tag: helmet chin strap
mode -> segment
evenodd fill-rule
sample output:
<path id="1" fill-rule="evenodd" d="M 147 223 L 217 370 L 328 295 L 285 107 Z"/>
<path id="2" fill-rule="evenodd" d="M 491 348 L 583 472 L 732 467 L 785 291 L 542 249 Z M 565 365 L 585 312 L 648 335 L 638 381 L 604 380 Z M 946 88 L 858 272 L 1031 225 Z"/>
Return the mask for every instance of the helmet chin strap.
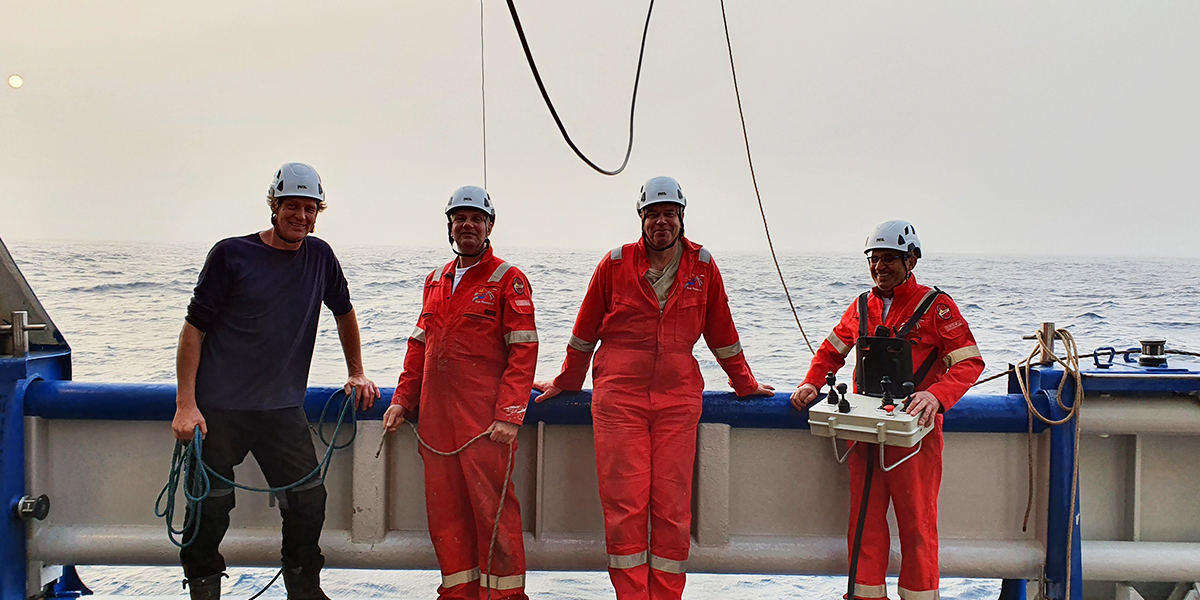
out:
<path id="1" fill-rule="evenodd" d="M 281 240 L 289 244 L 296 244 L 301 242 L 304 238 L 304 235 L 300 238 L 295 240 L 291 240 L 285 237 L 281 232 L 275 216 L 276 215 L 272 215 L 272 220 L 274 235 Z"/>
<path id="2" fill-rule="evenodd" d="M 459 251 L 455 245 L 453 238 L 451 236 L 450 241 L 450 245 L 453 252 L 459 257 L 474 258 L 480 256 L 490 248 L 490 238 L 485 238 L 483 246 L 481 250 L 473 254 L 467 254 Z"/>
<path id="3" fill-rule="evenodd" d="M 486 236 L 482 248 L 479 252 L 472 254 L 467 254 L 459 251 L 455 244 L 451 231 L 452 227 L 450 222 L 447 223 L 448 240 L 452 250 L 458 257 L 473 258 L 480 256 L 490 248 L 490 236 Z M 488 233 L 490 233 L 491 227 L 489 224 Z M 492 221 L 494 224 L 494 217 Z"/>
<path id="4" fill-rule="evenodd" d="M 906 272 L 905 277 L 902 283 L 907 282 L 911 276 L 912 272 L 908 265 L 908 259 L 912 257 L 912 253 L 906 253 L 904 256 L 903 264 Z"/>

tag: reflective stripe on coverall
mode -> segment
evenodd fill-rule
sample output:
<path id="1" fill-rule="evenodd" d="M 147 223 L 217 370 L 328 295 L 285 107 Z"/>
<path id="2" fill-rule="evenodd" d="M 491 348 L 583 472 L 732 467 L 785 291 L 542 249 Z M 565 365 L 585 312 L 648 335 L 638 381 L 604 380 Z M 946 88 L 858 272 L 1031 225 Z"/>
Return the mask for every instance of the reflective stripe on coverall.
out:
<path id="1" fill-rule="evenodd" d="M 404 405 L 408 416 L 419 406 L 419 434 L 431 446 L 443 451 L 455 450 L 497 421 L 522 424 L 536 367 L 537 341 L 531 290 L 524 273 L 494 257 L 490 247 L 476 265 L 466 272 L 453 294 L 454 261 L 428 275 L 425 284 L 422 313 L 409 342 L 403 370 L 391 403 Z M 441 598 L 484 598 L 490 585 L 492 598 L 524 598 L 525 561 L 519 504 L 510 480 L 492 560 L 492 574 L 487 573 L 488 552 L 510 448 L 484 437 L 456 456 L 438 456 L 421 448 L 425 474 L 426 505 L 431 537 L 444 580 L 438 590 Z"/>
<path id="2" fill-rule="evenodd" d="M 856 595 L 863 599 L 886 598 L 885 577 L 890 549 L 887 515 L 889 498 L 896 514 L 902 558 L 898 592 L 904 600 L 937 600 L 939 583 L 937 517 L 937 503 L 942 471 L 942 414 L 936 416 L 934 429 L 923 438 L 921 449 L 909 460 L 887 473 L 875 465 L 856 578 Z M 940 295 L 909 335 L 914 370 L 934 353 L 940 358 L 915 390 L 932 392 L 945 411 L 951 409 L 983 372 L 984 363 L 967 324 L 951 297 Z M 816 353 L 804 382 L 821 389 L 827 373 L 841 368 L 859 333 L 858 309 L 855 301 Z M 876 287 L 868 297 L 868 333 L 881 323 L 896 331 L 908 321 L 930 288 L 917 283 L 913 275 L 894 289 L 893 303 L 886 320 L 882 320 L 882 302 Z M 849 461 L 851 495 L 848 545 L 851 553 L 865 478 L 868 452 L 878 453 L 877 445 L 860 443 L 855 446 Z M 912 452 L 909 448 L 885 447 L 885 464 L 892 465 Z"/>
<path id="3" fill-rule="evenodd" d="M 680 598 L 685 584 L 685 565 L 690 549 L 691 494 L 697 427 L 701 413 L 704 382 L 692 351 L 701 334 L 740 395 L 748 395 L 758 387 L 742 352 L 720 274 L 708 251 L 684 238 L 678 273 L 663 310 L 646 276 L 649 266 L 643 240 L 614 250 L 600 262 L 590 282 L 573 329 L 562 371 L 553 384 L 564 390 L 581 390 L 590 362 L 594 362 L 592 411 L 599 487 L 604 516 L 610 578 L 620 600 Z"/>

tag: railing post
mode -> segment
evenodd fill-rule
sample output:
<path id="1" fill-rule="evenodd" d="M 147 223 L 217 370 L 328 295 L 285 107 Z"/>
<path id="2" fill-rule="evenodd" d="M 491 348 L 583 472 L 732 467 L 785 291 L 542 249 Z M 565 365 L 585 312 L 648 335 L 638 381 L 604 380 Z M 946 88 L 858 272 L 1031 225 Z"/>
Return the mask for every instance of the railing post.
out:
<path id="1" fill-rule="evenodd" d="M 1047 552 L 1045 572 L 1047 598 L 1058 600 L 1082 600 L 1080 513 L 1078 485 L 1072 500 L 1072 486 L 1077 477 L 1075 449 L 1076 437 L 1076 421 L 1071 421 L 1051 428 L 1050 452 L 1049 501 L 1047 520 Z M 1049 396 L 1049 414 L 1051 419 L 1058 421 L 1069 414 L 1060 408 L 1056 394 L 1058 378 L 1066 376 L 1061 370 L 1042 370 L 1041 392 Z M 1063 397 L 1073 399 L 1075 395 L 1075 383 L 1069 378 L 1062 390 Z M 1066 596 L 1068 577 L 1070 596 Z"/>
<path id="2" fill-rule="evenodd" d="M 1023 579 L 1003 579 L 1000 593 L 999 600 L 1027 600 L 1027 581 Z"/>
<path id="3" fill-rule="evenodd" d="M 26 598 L 27 557 L 26 552 L 26 523 L 17 516 L 15 508 L 25 493 L 25 458 L 23 397 L 25 386 L 26 359 L 20 358 L 0 359 L 0 411 L 0 598 Z"/>
<path id="4" fill-rule="evenodd" d="M 1043 322 L 1041 325 L 1041 335 L 1043 340 L 1046 340 L 1046 345 L 1048 349 L 1042 349 L 1040 353 L 1040 362 L 1044 365 L 1049 365 L 1053 363 L 1052 355 L 1055 346 L 1056 332 L 1055 324 L 1052 322 Z"/>

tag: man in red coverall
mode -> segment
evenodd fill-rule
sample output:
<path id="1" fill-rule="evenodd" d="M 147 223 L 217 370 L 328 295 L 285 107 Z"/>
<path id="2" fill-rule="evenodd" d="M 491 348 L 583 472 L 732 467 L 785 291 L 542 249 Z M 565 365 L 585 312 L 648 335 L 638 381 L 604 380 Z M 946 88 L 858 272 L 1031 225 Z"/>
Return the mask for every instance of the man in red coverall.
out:
<path id="1" fill-rule="evenodd" d="M 484 431 L 491 433 L 453 456 L 439 456 L 422 447 L 429 530 L 442 574 L 439 599 L 525 598 L 525 561 L 520 510 L 507 466 L 527 407 L 536 364 L 537 338 L 530 284 L 522 272 L 494 256 L 488 239 L 496 214 L 486 190 L 468 185 L 455 191 L 447 207 L 449 237 L 457 258 L 432 272 L 425 280 L 422 312 L 409 339 L 403 369 L 390 406 L 384 416 L 384 427 L 391 432 L 419 407 L 419 435 L 430 446 L 446 453 L 456 450 Z M 490 564 L 489 550 L 501 497 L 504 501 Z"/>
<path id="2" fill-rule="evenodd" d="M 863 531 L 855 588 L 856 599 L 886 599 L 885 576 L 889 557 L 888 506 L 890 497 L 898 525 L 902 556 L 898 595 L 904 600 L 938 600 L 939 594 L 937 503 L 942 471 L 942 415 L 965 394 L 985 368 L 980 352 L 964 318 L 950 297 L 939 292 L 907 337 L 911 343 L 915 390 L 906 412 L 919 416 L 921 426 L 935 425 L 913 457 L 887 473 L 875 464 Z M 872 336 L 880 324 L 894 332 L 904 327 L 933 288 L 918 284 L 911 273 L 921 255 L 920 241 L 911 223 L 895 220 L 880 224 L 866 241 L 870 273 L 875 284 L 867 300 L 867 333 Z M 798 411 L 814 402 L 828 372 L 838 372 L 860 332 L 858 302 L 852 304 L 816 353 L 806 377 L 791 399 Z M 860 443 L 855 445 L 850 458 L 851 513 L 848 540 L 852 554 L 869 453 L 878 453 L 876 445 Z M 890 466 L 913 452 L 907 448 L 885 447 L 884 461 Z"/>
<path id="3" fill-rule="evenodd" d="M 691 496 L 697 427 L 701 414 L 704 383 L 692 349 L 702 334 L 739 396 L 773 394 L 773 387 L 757 383 L 747 364 L 732 319 L 720 272 L 708 251 L 683 237 L 684 196 L 674 178 L 656 177 L 644 184 L 637 206 L 642 222 L 642 240 L 612 250 L 599 264 L 588 287 L 569 342 L 562 372 L 554 381 L 534 384 L 545 393 L 534 400 L 544 401 L 564 390 L 580 391 L 590 363 L 594 361 L 594 390 L 591 404 L 600 495 L 604 513 L 609 572 L 619 600 L 680 599 L 685 583 L 685 565 L 690 549 Z"/>

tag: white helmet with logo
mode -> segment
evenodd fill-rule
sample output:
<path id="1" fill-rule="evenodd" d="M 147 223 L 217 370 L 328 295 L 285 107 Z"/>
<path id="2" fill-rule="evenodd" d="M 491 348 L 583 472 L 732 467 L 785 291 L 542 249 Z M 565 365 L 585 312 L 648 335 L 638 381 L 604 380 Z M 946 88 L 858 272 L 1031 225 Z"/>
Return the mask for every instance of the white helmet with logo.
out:
<path id="1" fill-rule="evenodd" d="M 476 186 L 462 186 L 453 193 L 446 207 L 445 212 L 448 216 L 453 211 L 460 208 L 470 208 L 482 211 L 495 221 L 495 210 L 488 193 L 484 188 Z"/>
<path id="2" fill-rule="evenodd" d="M 672 203 L 677 204 L 682 208 L 686 207 L 686 200 L 678 183 L 674 178 L 663 176 L 649 179 L 642 187 L 640 197 L 637 203 L 637 210 L 639 214 L 648 206 L 661 203 Z"/>
<path id="3" fill-rule="evenodd" d="M 873 250 L 893 250 L 912 255 L 917 258 L 921 258 L 921 244 L 913 225 L 907 221 L 901 220 L 890 220 L 877 225 L 871 235 L 867 238 L 864 253 L 869 253 Z"/>
<path id="4" fill-rule="evenodd" d="M 277 171 L 268 193 L 268 200 L 277 200 L 287 197 L 304 197 L 311 198 L 323 203 L 325 199 L 320 177 L 313 167 L 303 163 L 286 163 Z"/>

